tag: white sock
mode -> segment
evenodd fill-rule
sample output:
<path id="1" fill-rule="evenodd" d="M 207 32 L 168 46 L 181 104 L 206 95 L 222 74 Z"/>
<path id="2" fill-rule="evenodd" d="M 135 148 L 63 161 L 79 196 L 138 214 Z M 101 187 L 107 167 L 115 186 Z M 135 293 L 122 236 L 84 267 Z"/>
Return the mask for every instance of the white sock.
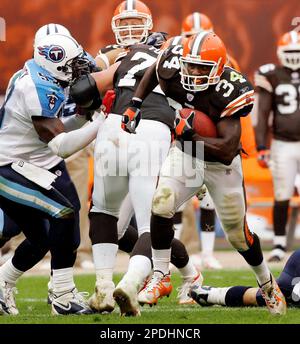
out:
<path id="1" fill-rule="evenodd" d="M 18 279 L 18 278 L 22 276 L 24 272 L 17 269 L 16 269 L 12 263 L 12 258 L 11 258 L 5 262 L 0 268 L 0 279 L 1 279 L 8 283 L 12 285 L 15 285 Z"/>
<path id="2" fill-rule="evenodd" d="M 129 261 L 129 264 L 128 269 L 126 273 L 123 277 L 122 279 L 127 279 L 132 282 L 136 284 L 137 288 L 138 288 L 151 273 L 152 269 L 152 265 L 151 261 L 148 257 L 141 255 L 136 255 L 132 257 L 131 257 Z"/>
<path id="3" fill-rule="evenodd" d="M 274 247 L 275 246 L 279 245 L 282 246 L 284 248 L 286 248 L 287 243 L 287 239 L 286 235 L 281 235 L 283 236 L 275 236 L 273 240 Z"/>
<path id="4" fill-rule="evenodd" d="M 156 270 L 164 274 L 164 275 L 169 274 L 169 270 L 170 270 L 169 266 L 171 257 L 171 248 L 169 249 L 157 250 L 152 248 L 152 257 L 153 263 L 154 275 Z"/>
<path id="5" fill-rule="evenodd" d="M 181 274 L 183 279 L 185 280 L 189 279 L 194 278 L 199 274 L 194 265 L 191 261 L 190 258 L 187 264 L 187 265 L 182 268 L 180 268 L 178 269 L 180 273 Z"/>
<path id="6" fill-rule="evenodd" d="M 48 282 L 48 290 L 52 290 L 53 292 L 53 278 L 51 274 Z"/>
<path id="7" fill-rule="evenodd" d="M 182 233 L 183 227 L 182 223 L 177 223 L 179 224 L 174 224 L 173 226 L 175 230 L 174 231 L 174 238 L 178 239 L 179 241 Z"/>
<path id="8" fill-rule="evenodd" d="M 271 274 L 269 269 L 265 261 L 263 259 L 263 261 L 260 265 L 256 266 L 250 266 L 253 270 L 256 276 L 259 285 L 262 285 L 269 281 L 270 281 L 270 276 Z"/>
<path id="9" fill-rule="evenodd" d="M 225 299 L 227 292 L 231 287 L 228 287 L 224 288 L 211 288 L 209 291 L 207 300 L 208 302 L 213 304 L 226 306 Z"/>
<path id="10" fill-rule="evenodd" d="M 95 267 L 96 275 L 96 283 L 100 283 L 103 279 L 104 280 L 112 281 L 113 277 L 113 271 L 115 267 L 116 260 L 118 248 L 118 245 L 109 243 L 99 243 L 101 244 L 96 244 L 92 246 L 93 258 Z"/>
<path id="11" fill-rule="evenodd" d="M 292 298 L 294 302 L 299 302 L 300 298 L 300 282 L 299 282 L 293 287 L 292 294 Z"/>
<path id="12" fill-rule="evenodd" d="M 205 255 L 211 255 L 213 254 L 215 239 L 215 231 L 210 232 L 202 231 L 200 233 L 201 244 L 202 250 L 202 254 Z"/>
<path id="13" fill-rule="evenodd" d="M 53 270 L 52 282 L 54 294 L 58 295 L 70 291 L 75 288 L 75 284 L 73 278 L 73 267 L 69 268 L 68 268 Z"/>

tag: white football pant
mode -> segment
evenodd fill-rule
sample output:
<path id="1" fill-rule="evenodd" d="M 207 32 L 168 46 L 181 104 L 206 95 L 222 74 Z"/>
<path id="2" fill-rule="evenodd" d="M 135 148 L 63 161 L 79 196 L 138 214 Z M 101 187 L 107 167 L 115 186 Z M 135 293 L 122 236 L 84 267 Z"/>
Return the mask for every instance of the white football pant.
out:
<path id="1" fill-rule="evenodd" d="M 273 139 L 271 145 L 271 155 L 269 165 L 272 175 L 273 179 L 274 193 L 276 201 L 284 201 L 288 200 L 293 196 L 296 178 L 296 174 L 300 172 L 300 142 L 289 142 L 281 141 Z"/>
<path id="2" fill-rule="evenodd" d="M 121 115 L 110 114 L 104 123 L 102 130 L 98 134 L 95 147 L 94 158 L 94 179 L 93 202 L 92 212 L 99 212 L 119 217 L 120 209 L 122 203 L 129 191 L 137 223 L 139 235 L 150 231 L 151 205 L 157 182 L 157 178 L 162 164 L 166 157 L 170 148 L 171 134 L 168 126 L 160 122 L 152 120 L 141 120 L 135 134 L 131 134 L 127 133 L 121 129 Z"/>
<path id="3" fill-rule="evenodd" d="M 242 168 L 240 155 L 237 155 L 229 166 L 216 162 L 204 162 L 190 156 L 198 170 L 198 180 L 205 184 L 212 198 L 216 208 L 216 212 L 220 220 L 228 239 L 235 248 L 242 251 L 249 248 L 247 239 L 251 240 L 249 231 L 245 221 L 245 216 L 246 210 Z M 185 154 L 177 147 L 173 146 L 161 169 L 158 186 L 154 196 L 153 203 L 152 212 L 157 215 L 168 218 L 172 218 L 180 205 L 197 193 L 201 186 L 189 186 L 186 182 L 190 182 L 191 170 L 187 168 L 181 176 L 170 175 L 169 172 L 176 165 L 181 165 Z"/>

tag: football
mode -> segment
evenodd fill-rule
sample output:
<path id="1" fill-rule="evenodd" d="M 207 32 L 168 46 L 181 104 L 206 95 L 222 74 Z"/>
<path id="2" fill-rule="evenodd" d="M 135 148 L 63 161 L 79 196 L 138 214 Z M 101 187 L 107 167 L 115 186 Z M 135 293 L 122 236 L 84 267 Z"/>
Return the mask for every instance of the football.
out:
<path id="1" fill-rule="evenodd" d="M 187 118 L 191 113 L 191 112 L 195 112 L 195 115 L 193 123 L 193 130 L 199 135 L 205 137 L 217 137 L 217 132 L 216 127 L 213 121 L 204 113 L 200 111 L 188 108 L 180 109 L 180 113 L 183 118 Z"/>

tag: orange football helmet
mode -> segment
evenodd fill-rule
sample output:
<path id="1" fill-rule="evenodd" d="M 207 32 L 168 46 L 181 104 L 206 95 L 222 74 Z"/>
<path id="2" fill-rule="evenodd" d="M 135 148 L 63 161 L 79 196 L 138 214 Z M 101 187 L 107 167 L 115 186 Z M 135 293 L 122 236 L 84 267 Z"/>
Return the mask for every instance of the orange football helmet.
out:
<path id="1" fill-rule="evenodd" d="M 300 32 L 295 31 L 291 31 L 286 33 L 279 39 L 278 43 L 277 54 L 279 59 L 283 66 L 284 66 L 293 70 L 295 70 L 300 69 Z"/>
<path id="2" fill-rule="evenodd" d="M 142 1 L 136 0 L 126 0 L 121 3 L 116 9 L 111 23 L 112 29 L 115 35 L 117 44 L 121 45 L 126 46 L 132 45 L 138 43 L 145 43 L 150 31 L 153 27 L 152 15 L 149 9 Z M 123 24 L 122 26 L 121 20 L 125 19 L 139 19 L 141 23 L 129 24 Z"/>
<path id="3" fill-rule="evenodd" d="M 209 17 L 202 13 L 196 12 L 194 12 L 186 17 L 183 21 L 182 24 L 182 35 L 186 37 L 188 37 L 192 35 L 197 34 L 203 31 L 213 31 L 213 26 L 211 21 Z"/>
<path id="4" fill-rule="evenodd" d="M 226 48 L 223 42 L 215 33 L 203 31 L 197 35 L 192 36 L 185 41 L 183 45 L 183 54 L 180 58 L 180 62 L 181 68 L 180 72 L 181 78 L 181 83 L 184 89 L 194 92 L 202 91 L 207 89 L 211 85 L 217 84 L 220 80 L 220 77 L 224 70 L 224 66 L 227 60 L 227 55 Z"/>

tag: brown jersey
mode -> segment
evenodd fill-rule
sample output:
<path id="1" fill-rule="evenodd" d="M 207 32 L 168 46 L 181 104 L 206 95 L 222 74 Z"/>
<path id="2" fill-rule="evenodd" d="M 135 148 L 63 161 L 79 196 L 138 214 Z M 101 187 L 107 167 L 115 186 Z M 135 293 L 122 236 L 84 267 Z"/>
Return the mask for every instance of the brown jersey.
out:
<path id="1" fill-rule="evenodd" d="M 294 71 L 288 68 L 281 66 L 277 66 L 273 64 L 268 64 L 261 66 L 255 75 L 255 84 L 258 94 L 264 91 L 270 93 L 272 97 L 272 101 L 270 107 L 270 112 L 273 111 L 273 134 L 275 139 L 286 141 L 300 141 L 300 71 Z"/>
<path id="2" fill-rule="evenodd" d="M 160 52 L 159 50 L 152 46 L 140 44 L 130 47 L 128 53 L 123 58 L 120 65 L 117 69 L 114 75 L 114 88 L 116 96 L 111 112 L 122 115 L 130 105 L 130 101 L 142 78 L 148 67 L 149 67 L 155 63 Z M 143 103 L 141 110 L 141 115 L 143 119 L 159 121 L 167 125 L 170 129 L 174 129 L 175 112 L 170 106 L 165 96 L 159 87 L 156 87 L 148 96 Z"/>
<path id="3" fill-rule="evenodd" d="M 254 91 L 252 85 L 242 74 L 231 68 L 226 66 L 218 84 L 209 86 L 207 90 L 196 92 L 186 91 L 182 86 L 181 82 L 179 57 L 182 55 L 182 45 L 171 46 L 162 53 L 157 63 L 157 74 L 159 81 L 161 87 L 166 96 L 181 104 L 182 107 L 196 109 L 201 111 L 208 115 L 216 124 L 222 117 L 230 116 L 241 117 L 249 114 L 253 106 L 253 97 Z"/>

